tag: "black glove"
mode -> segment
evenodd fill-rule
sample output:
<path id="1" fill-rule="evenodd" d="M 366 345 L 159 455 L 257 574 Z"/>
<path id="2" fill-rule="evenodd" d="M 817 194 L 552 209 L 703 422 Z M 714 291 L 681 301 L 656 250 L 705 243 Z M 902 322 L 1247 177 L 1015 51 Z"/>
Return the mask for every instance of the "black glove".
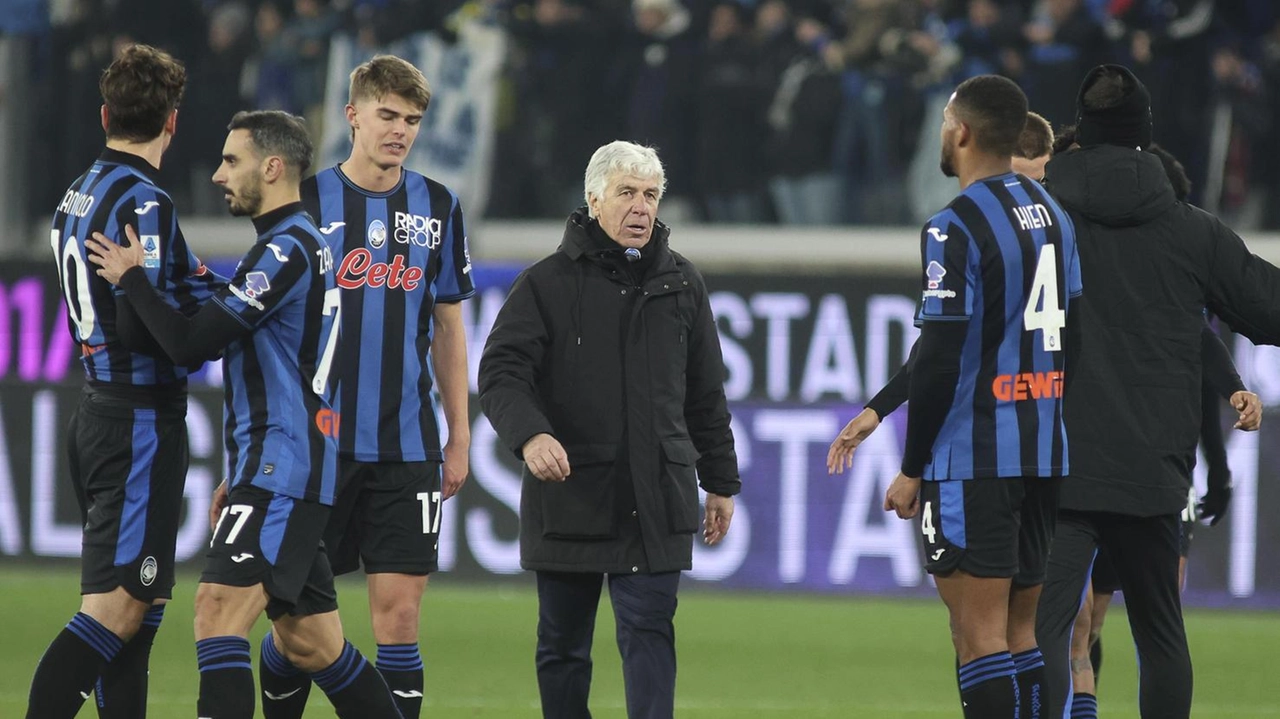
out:
<path id="1" fill-rule="evenodd" d="M 1215 526 L 1225 515 L 1228 509 L 1232 494 L 1232 486 L 1229 470 L 1224 469 L 1218 470 L 1210 469 L 1210 474 L 1207 491 L 1198 506 L 1199 517 L 1203 520 L 1209 520 L 1210 526 Z"/>

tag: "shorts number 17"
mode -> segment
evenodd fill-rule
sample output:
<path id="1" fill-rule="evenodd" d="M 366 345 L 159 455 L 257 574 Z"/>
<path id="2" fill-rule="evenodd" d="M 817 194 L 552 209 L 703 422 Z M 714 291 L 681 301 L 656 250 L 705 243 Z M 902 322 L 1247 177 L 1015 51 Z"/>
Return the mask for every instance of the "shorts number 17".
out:
<path id="1" fill-rule="evenodd" d="M 416 497 L 422 504 L 423 534 L 438 534 L 441 522 L 441 502 L 442 493 L 438 491 L 417 493 Z"/>

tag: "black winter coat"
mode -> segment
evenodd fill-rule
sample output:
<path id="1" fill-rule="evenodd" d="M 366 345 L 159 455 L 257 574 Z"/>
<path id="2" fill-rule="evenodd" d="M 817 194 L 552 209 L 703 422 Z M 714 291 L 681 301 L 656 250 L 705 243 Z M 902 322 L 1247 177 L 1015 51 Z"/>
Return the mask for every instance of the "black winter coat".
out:
<path id="1" fill-rule="evenodd" d="M 500 438 L 519 457 L 524 443 L 539 432 L 553 435 L 569 454 L 570 474 L 564 483 L 541 482 L 524 468 L 521 504 L 521 562 L 524 569 L 593 572 L 663 572 L 691 569 L 692 535 L 700 526 L 698 483 L 709 493 L 737 495 L 740 485 L 723 383 L 725 373 L 717 332 L 703 278 L 689 261 L 667 248 L 668 229 L 659 222 L 645 251 L 657 253 L 640 288 L 632 281 L 619 249 L 597 250 L 588 235 L 585 208 L 570 216 L 559 251 L 529 267 L 518 277 L 492 328 L 479 366 L 480 403 Z"/>
<path id="2" fill-rule="evenodd" d="M 1069 447 L 1070 475 L 1061 488 L 1062 508 L 1146 516 L 1178 513 L 1185 507 L 1201 420 L 1202 334 L 1206 306 L 1236 330 L 1259 344 L 1280 344 L 1280 270 L 1250 253 L 1241 239 L 1212 215 L 1176 199 L 1159 159 L 1150 153 L 1113 146 L 1093 146 L 1056 156 L 1047 166 L 1047 186 L 1071 216 L 1075 226 L 1084 288 L 1081 306 L 1081 352 L 1068 380 L 1064 408 Z"/>

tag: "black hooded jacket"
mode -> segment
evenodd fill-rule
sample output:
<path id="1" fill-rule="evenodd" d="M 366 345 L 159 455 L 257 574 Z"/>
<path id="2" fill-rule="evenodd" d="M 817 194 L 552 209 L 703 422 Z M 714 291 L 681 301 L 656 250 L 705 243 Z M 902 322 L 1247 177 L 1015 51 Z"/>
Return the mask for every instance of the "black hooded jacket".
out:
<path id="1" fill-rule="evenodd" d="M 569 218 L 559 251 L 529 267 L 517 278 L 488 338 L 479 368 L 480 403 L 502 442 L 520 458 L 523 445 L 537 433 L 550 433 L 566 448 L 571 473 L 564 482 L 541 482 L 524 469 L 521 502 L 521 562 L 524 569 L 593 572 L 663 572 L 691 569 L 692 535 L 699 526 L 698 483 L 711 494 L 737 495 L 740 483 L 723 383 L 725 372 L 716 328 L 703 278 L 690 262 L 668 248 L 668 229 L 658 222 L 641 263 L 627 263 L 620 247 L 592 236 L 584 207 Z M 636 265 L 648 268 L 637 278 Z"/>
<path id="2" fill-rule="evenodd" d="M 1061 505 L 1064 509 L 1148 516 L 1179 513 L 1186 505 L 1201 417 L 1201 339 L 1206 305 L 1233 329 L 1260 344 L 1280 344 L 1280 270 L 1250 253 L 1241 239 L 1215 217 L 1176 199 L 1159 159 L 1150 153 L 1109 145 L 1097 145 L 1058 155 L 1047 165 L 1047 186 L 1071 216 L 1075 226 L 1084 284 L 1081 353 L 1064 402 L 1069 445 L 1070 477 L 1062 484 Z"/>

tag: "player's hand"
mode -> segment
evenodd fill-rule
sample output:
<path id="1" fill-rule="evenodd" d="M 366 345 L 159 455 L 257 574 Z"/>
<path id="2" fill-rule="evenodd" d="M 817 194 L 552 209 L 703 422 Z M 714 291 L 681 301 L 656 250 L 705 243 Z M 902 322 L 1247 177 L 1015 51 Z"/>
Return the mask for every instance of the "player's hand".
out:
<path id="1" fill-rule="evenodd" d="M 872 433 L 877 429 L 881 421 L 877 413 L 869 408 L 865 408 L 851 420 L 830 445 L 827 461 L 827 467 L 829 475 L 851 468 L 854 450 Z"/>
<path id="2" fill-rule="evenodd" d="M 919 508 L 919 497 L 921 482 L 921 478 L 911 478 L 900 472 L 894 480 L 887 492 L 883 507 L 884 511 L 895 511 L 900 519 L 911 519 L 917 515 Z"/>
<path id="3" fill-rule="evenodd" d="M 1229 476 L 1223 481 L 1211 482 L 1210 487 L 1198 505 L 1199 518 L 1203 521 L 1207 521 L 1210 526 L 1214 526 L 1220 522 L 1228 510 L 1233 491 Z"/>
<path id="4" fill-rule="evenodd" d="M 117 244 L 101 233 L 94 232 L 92 238 L 85 238 L 85 246 L 89 253 L 88 260 L 100 268 L 95 272 L 112 284 L 118 284 L 121 276 L 132 267 L 143 265 L 144 259 L 143 249 L 132 226 L 126 225 L 127 246 Z"/>
<path id="5" fill-rule="evenodd" d="M 563 481 L 570 475 L 570 467 L 566 452 L 561 444 L 552 435 L 545 433 L 540 433 L 529 439 L 522 448 L 523 459 L 533 475 L 541 481 Z"/>
<path id="6" fill-rule="evenodd" d="M 209 516 L 211 531 L 215 531 L 222 512 L 227 502 L 228 496 L 228 482 L 224 479 L 217 487 L 214 491 L 210 505 Z"/>
<path id="7" fill-rule="evenodd" d="M 444 461 L 442 467 L 442 483 L 443 499 L 447 500 L 456 494 L 465 482 L 469 472 L 469 447 L 450 441 L 443 447 Z"/>
<path id="8" fill-rule="evenodd" d="M 735 505 L 732 497 L 708 493 L 706 496 L 703 540 L 708 545 L 714 545 L 721 541 L 728 532 L 734 511 Z"/>
<path id="9" fill-rule="evenodd" d="M 1239 418 L 1233 428 L 1244 431 L 1255 431 L 1259 429 L 1262 418 L 1262 404 L 1257 394 L 1246 391 L 1237 391 L 1230 397 L 1230 405 L 1239 412 Z"/>

